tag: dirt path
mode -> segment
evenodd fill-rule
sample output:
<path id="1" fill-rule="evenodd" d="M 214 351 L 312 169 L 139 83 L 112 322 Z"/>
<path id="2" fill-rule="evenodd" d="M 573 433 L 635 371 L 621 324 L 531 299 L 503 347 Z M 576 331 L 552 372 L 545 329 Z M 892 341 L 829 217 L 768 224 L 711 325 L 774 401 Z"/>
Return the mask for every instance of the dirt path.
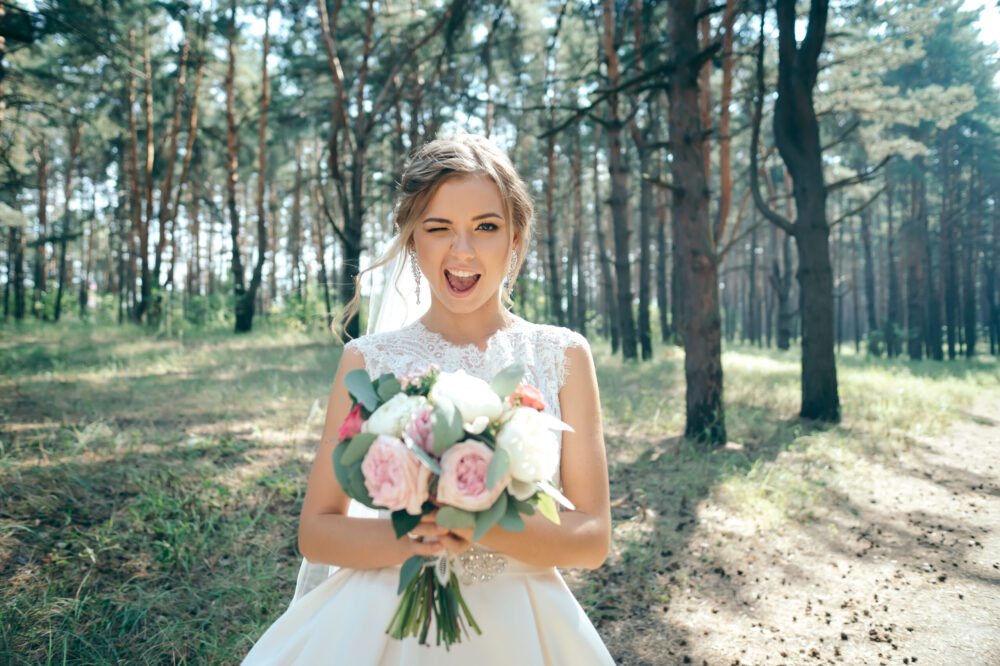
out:
<path id="1" fill-rule="evenodd" d="M 947 431 L 933 438 L 912 438 L 906 450 L 882 458 L 834 490 L 837 499 L 822 514 L 804 524 L 789 522 L 760 531 L 753 519 L 740 519 L 708 500 L 698 504 L 696 527 L 679 558 L 686 583 L 661 612 L 647 614 L 638 627 L 619 621 L 607 624 L 608 644 L 619 643 L 621 664 L 909 664 L 951 666 L 1000 664 L 1000 405 L 983 403 L 959 415 Z"/>

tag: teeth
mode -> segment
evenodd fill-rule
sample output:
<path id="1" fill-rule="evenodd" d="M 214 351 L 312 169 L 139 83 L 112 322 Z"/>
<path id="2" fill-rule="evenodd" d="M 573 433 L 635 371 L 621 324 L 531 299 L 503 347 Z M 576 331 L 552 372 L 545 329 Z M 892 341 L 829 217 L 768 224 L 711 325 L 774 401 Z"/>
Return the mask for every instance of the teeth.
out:
<path id="1" fill-rule="evenodd" d="M 462 278 L 475 276 L 478 273 L 473 272 L 457 270 L 452 269 L 448 269 L 448 272 L 457 277 L 462 277 Z"/>

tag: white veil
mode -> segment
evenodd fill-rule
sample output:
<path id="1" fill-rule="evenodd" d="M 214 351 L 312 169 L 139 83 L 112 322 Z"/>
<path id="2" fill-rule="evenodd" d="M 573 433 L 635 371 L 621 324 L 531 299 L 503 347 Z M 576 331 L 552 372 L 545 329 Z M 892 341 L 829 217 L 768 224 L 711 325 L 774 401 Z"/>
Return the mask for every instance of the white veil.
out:
<path id="1" fill-rule="evenodd" d="M 430 301 L 430 294 L 426 279 L 420 281 L 419 305 L 409 252 L 399 251 L 396 256 L 386 263 L 377 279 L 374 270 L 369 297 L 367 335 L 400 329 L 415 321 L 427 311 Z M 293 605 L 338 570 L 337 566 L 310 562 L 303 557 L 291 605 Z M 351 499 L 348 513 L 349 517 L 376 518 L 380 516 L 379 512 Z"/>

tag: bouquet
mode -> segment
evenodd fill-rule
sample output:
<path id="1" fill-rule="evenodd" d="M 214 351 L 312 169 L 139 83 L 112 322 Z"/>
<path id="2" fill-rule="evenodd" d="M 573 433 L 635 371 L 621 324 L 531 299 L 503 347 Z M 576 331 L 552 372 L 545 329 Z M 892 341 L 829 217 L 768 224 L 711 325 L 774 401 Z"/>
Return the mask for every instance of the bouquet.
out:
<path id="1" fill-rule="evenodd" d="M 473 542 L 495 525 L 510 531 L 522 531 L 525 526 L 521 516 L 538 512 L 559 524 L 556 502 L 572 510 L 574 506 L 550 483 L 559 465 L 559 443 L 556 432 L 570 429 L 568 425 L 543 411 L 545 404 L 539 389 L 521 383 L 525 367 L 519 363 L 501 370 L 490 383 L 462 372 L 446 373 L 432 365 L 427 371 L 399 378 L 387 373 L 373 381 L 364 370 L 354 370 L 344 376 L 354 406 L 339 431 L 340 439 L 332 454 L 335 475 L 348 496 L 372 508 L 390 510 L 396 537 L 402 537 L 419 524 L 422 516 L 436 510 L 436 524 L 447 529 L 474 528 Z M 386 632 L 398 640 L 413 635 L 425 646 L 432 621 L 436 628 L 436 643 L 448 648 L 469 633 L 465 623 L 481 633 L 463 599 L 458 581 L 446 554 L 430 557 L 412 556 L 401 567 L 398 593 L 403 596 Z"/>

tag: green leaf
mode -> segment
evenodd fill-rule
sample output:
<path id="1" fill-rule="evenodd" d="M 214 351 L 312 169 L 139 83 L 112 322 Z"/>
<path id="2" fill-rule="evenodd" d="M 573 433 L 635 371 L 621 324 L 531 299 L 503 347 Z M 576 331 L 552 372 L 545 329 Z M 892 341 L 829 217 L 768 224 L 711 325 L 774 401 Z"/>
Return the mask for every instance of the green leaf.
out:
<path id="1" fill-rule="evenodd" d="M 378 509 L 384 508 L 375 505 L 364 483 L 364 476 L 359 464 L 349 468 L 349 487 L 344 490 L 349 496 L 367 506 L 371 508 Z"/>
<path id="2" fill-rule="evenodd" d="M 431 417 L 431 425 L 434 438 L 434 452 L 440 454 L 464 436 L 463 424 L 461 414 L 451 401 L 439 399 L 434 405 Z"/>
<path id="3" fill-rule="evenodd" d="M 475 517 L 473 513 L 450 506 L 446 506 L 439 509 L 437 514 L 436 521 L 436 525 L 449 529 L 454 529 L 471 528 L 475 527 L 476 521 Z"/>
<path id="4" fill-rule="evenodd" d="M 332 455 L 332 459 L 335 475 L 339 484 L 346 494 L 350 494 L 350 470 L 342 463 L 342 457 L 348 446 L 348 442 L 342 442 L 334 448 Z"/>
<path id="5" fill-rule="evenodd" d="M 490 385 L 494 392 L 503 400 L 513 392 L 521 382 L 525 372 L 525 366 L 522 361 L 518 361 L 497 373 Z"/>
<path id="6" fill-rule="evenodd" d="M 421 515 L 412 515 L 403 509 L 392 512 L 392 522 L 397 538 L 401 538 L 420 523 Z"/>
<path id="7" fill-rule="evenodd" d="M 525 530 L 525 524 L 517 507 L 516 501 L 512 497 L 508 500 L 506 511 L 503 516 L 499 519 L 498 523 L 501 528 L 507 531 L 514 532 L 519 532 Z"/>
<path id="8" fill-rule="evenodd" d="M 510 461 L 509 454 L 503 449 L 495 449 L 487 470 L 486 481 L 486 487 L 492 491 L 508 471 L 510 466 Z"/>
<path id="9" fill-rule="evenodd" d="M 384 403 L 397 394 L 403 391 L 400 382 L 393 376 L 388 373 L 379 378 L 378 382 L 377 395 Z"/>
<path id="10" fill-rule="evenodd" d="M 535 511 L 534 507 L 529 502 L 518 500 L 512 497 L 511 500 L 519 513 L 527 515 L 533 515 Z"/>
<path id="11" fill-rule="evenodd" d="M 560 524 L 560 521 L 557 508 L 555 502 L 552 497 L 544 493 L 538 493 L 537 496 L 536 505 L 541 514 L 556 524 Z"/>
<path id="12" fill-rule="evenodd" d="M 360 433 L 351 439 L 342 457 L 341 462 L 346 466 L 351 466 L 361 461 L 368 450 L 377 437 L 375 433 Z"/>
<path id="13" fill-rule="evenodd" d="M 417 576 L 423 568 L 425 560 L 424 556 L 414 555 L 406 560 L 401 567 L 399 583 L 397 594 L 402 594 L 403 592 Z"/>
<path id="14" fill-rule="evenodd" d="M 370 412 L 374 412 L 378 405 L 378 396 L 366 371 L 362 369 L 356 369 L 347 373 L 344 379 L 344 383 L 350 394 Z"/>
<path id="15" fill-rule="evenodd" d="M 477 541 L 506 514 L 507 506 L 507 492 L 502 492 L 498 498 L 490 508 L 484 511 L 478 512 L 475 517 L 475 528 L 473 536 L 473 541 Z"/>

